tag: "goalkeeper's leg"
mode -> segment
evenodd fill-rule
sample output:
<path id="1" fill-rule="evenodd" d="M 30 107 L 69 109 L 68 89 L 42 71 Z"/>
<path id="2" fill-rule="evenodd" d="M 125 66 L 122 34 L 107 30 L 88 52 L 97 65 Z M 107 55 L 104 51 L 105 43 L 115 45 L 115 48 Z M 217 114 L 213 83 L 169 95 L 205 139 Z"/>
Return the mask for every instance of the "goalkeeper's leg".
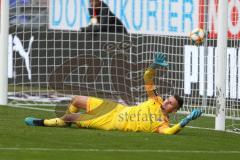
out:
<path id="1" fill-rule="evenodd" d="M 75 114 L 78 113 L 80 109 L 84 109 L 87 110 L 87 103 L 88 97 L 86 96 L 76 96 L 74 97 L 73 97 L 70 104 L 69 105 L 65 115 L 64 116 L 60 118 L 46 119 L 41 119 L 30 117 L 25 118 L 25 122 L 27 125 L 34 126 L 40 126 L 57 127 L 63 127 L 70 126 L 72 122 L 74 122 L 79 118 L 80 114 Z"/>
<path id="2" fill-rule="evenodd" d="M 71 125 L 71 123 L 77 122 L 76 121 L 80 116 L 80 114 L 67 114 L 62 117 L 60 118 L 45 119 L 42 119 L 30 117 L 25 118 L 25 123 L 30 126 L 38 126 L 55 127 L 67 127 Z"/>

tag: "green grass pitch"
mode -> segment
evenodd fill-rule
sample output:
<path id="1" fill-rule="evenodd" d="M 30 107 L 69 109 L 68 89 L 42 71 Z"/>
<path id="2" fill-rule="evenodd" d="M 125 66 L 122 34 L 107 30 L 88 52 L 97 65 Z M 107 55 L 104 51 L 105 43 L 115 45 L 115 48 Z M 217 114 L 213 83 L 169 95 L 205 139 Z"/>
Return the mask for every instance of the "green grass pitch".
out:
<path id="1" fill-rule="evenodd" d="M 4 106 L 0 106 L 0 160 L 58 160 L 62 159 L 73 160 L 79 160 L 83 159 L 88 160 L 104 159 L 115 160 L 131 159 L 144 160 L 148 159 L 171 160 L 213 160 L 211 159 L 220 160 L 236 160 L 240 159 L 240 135 L 238 134 L 199 129 L 186 128 L 177 135 L 162 135 L 154 133 L 139 133 L 112 131 L 105 131 L 90 129 L 80 129 L 75 127 L 69 128 L 30 127 L 25 125 L 23 121 L 25 117 L 30 116 L 49 118 L 54 116 L 53 112 L 8 107 Z M 194 126 L 209 127 L 213 127 L 214 124 L 211 118 L 201 117 L 200 119 L 190 124 Z"/>

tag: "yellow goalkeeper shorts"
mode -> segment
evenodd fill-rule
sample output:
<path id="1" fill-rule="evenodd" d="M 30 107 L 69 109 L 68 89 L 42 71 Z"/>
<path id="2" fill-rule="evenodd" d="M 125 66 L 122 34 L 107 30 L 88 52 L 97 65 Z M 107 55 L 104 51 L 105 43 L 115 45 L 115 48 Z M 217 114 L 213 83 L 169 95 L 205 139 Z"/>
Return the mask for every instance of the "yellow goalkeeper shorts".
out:
<path id="1" fill-rule="evenodd" d="M 107 130 L 113 130 L 114 128 L 114 119 L 117 114 L 116 113 L 120 112 L 125 106 L 121 104 L 108 100 L 99 98 L 91 97 L 89 97 L 87 101 L 87 113 L 81 115 L 79 119 L 78 119 L 76 123 L 79 127 L 88 128 L 93 128 Z"/>

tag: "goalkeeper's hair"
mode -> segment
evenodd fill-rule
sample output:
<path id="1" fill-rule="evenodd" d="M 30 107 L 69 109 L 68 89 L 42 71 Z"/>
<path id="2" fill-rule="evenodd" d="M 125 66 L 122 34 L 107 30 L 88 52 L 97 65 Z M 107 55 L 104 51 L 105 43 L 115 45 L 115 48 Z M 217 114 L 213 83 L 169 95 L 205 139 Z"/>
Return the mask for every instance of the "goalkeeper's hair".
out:
<path id="1" fill-rule="evenodd" d="M 183 98 L 176 94 L 174 94 L 173 97 L 177 100 L 178 104 L 178 108 L 176 109 L 180 109 L 183 105 Z"/>

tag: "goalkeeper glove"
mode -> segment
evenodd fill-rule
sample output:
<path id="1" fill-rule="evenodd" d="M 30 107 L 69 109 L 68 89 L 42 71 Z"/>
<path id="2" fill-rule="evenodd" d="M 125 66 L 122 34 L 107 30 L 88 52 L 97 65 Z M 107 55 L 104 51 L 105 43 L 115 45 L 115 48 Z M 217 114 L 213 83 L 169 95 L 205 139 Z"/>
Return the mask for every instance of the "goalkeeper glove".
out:
<path id="1" fill-rule="evenodd" d="M 191 120 L 195 120 L 197 118 L 201 116 L 202 112 L 201 110 L 197 109 L 194 110 L 186 117 L 180 122 L 180 125 L 182 128 L 188 124 Z"/>
<path id="2" fill-rule="evenodd" d="M 149 66 L 154 69 L 155 69 L 159 67 L 160 66 L 164 67 L 168 67 L 168 62 L 167 64 L 165 56 L 161 53 L 156 53 L 154 56 L 154 62 Z"/>

